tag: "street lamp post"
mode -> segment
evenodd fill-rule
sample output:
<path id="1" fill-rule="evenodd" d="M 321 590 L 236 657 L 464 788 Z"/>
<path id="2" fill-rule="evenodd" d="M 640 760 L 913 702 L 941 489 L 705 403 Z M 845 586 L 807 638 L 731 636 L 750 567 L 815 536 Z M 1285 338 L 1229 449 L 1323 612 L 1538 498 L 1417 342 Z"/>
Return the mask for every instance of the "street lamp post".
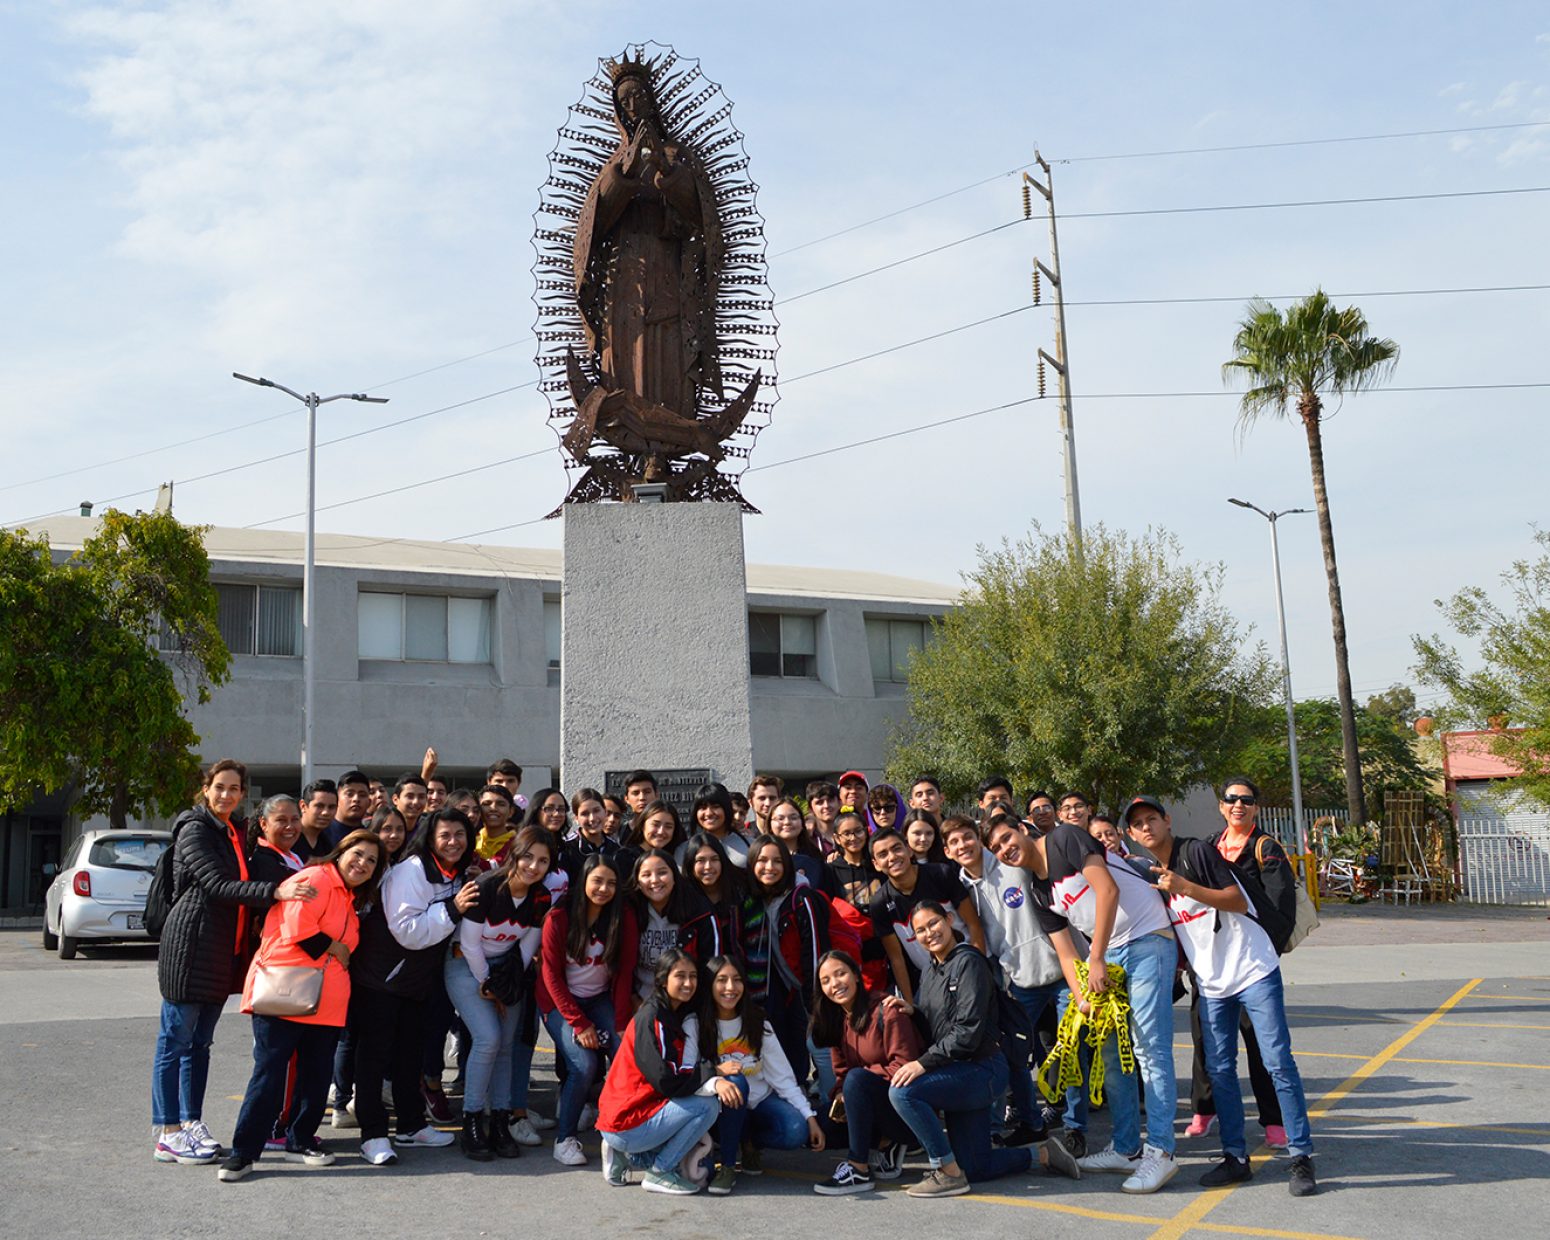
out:
<path id="1" fill-rule="evenodd" d="M 1294 815 L 1297 827 L 1300 853 L 1307 854 L 1307 832 L 1303 817 L 1302 794 L 1290 671 L 1286 620 L 1278 548 L 1277 523 L 1279 518 L 1289 515 L 1310 513 L 1305 509 L 1293 509 L 1280 512 L 1262 510 L 1256 505 L 1241 499 L 1229 498 L 1231 504 L 1254 511 L 1266 519 L 1270 526 L 1273 574 L 1280 636 L 1283 691 L 1287 723 Z"/>
<path id="2" fill-rule="evenodd" d="M 304 682 L 303 741 L 301 753 L 301 780 L 303 787 L 312 781 L 314 756 L 315 698 L 315 662 L 313 656 L 313 644 L 315 629 L 315 522 L 316 500 L 315 471 L 316 441 L 315 435 L 317 409 L 322 404 L 342 399 L 371 403 L 387 403 L 388 399 L 357 393 L 342 393 L 320 398 L 315 392 L 303 394 L 265 378 L 256 378 L 233 371 L 233 377 L 249 383 L 282 391 L 307 407 L 307 494 L 303 585 L 303 666 Z"/>

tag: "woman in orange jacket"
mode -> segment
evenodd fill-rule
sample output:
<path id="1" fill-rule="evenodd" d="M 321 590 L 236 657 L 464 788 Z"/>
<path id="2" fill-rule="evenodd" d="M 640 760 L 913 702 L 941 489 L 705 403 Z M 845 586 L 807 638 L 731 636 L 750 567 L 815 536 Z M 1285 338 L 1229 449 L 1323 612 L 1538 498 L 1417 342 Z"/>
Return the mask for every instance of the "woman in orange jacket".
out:
<path id="1" fill-rule="evenodd" d="M 312 901 L 275 904 L 265 922 L 261 944 L 245 981 L 242 1010 L 253 1015 L 254 1067 L 238 1118 L 231 1155 L 221 1164 L 218 1179 L 229 1183 L 244 1178 L 256 1163 L 285 1098 L 287 1067 L 293 1054 L 297 1057 L 295 1115 L 286 1135 L 286 1159 L 323 1167 L 335 1161 L 316 1136 L 332 1074 L 334 1051 L 346 1018 L 350 995 L 349 960 L 360 934 L 356 906 L 373 895 L 386 859 L 383 841 L 370 831 L 361 829 L 350 832 L 326 859 L 302 872 L 318 893 Z M 254 984 L 259 968 L 319 968 L 322 972 L 321 996 L 315 1013 L 283 1017 L 253 1013 Z"/>

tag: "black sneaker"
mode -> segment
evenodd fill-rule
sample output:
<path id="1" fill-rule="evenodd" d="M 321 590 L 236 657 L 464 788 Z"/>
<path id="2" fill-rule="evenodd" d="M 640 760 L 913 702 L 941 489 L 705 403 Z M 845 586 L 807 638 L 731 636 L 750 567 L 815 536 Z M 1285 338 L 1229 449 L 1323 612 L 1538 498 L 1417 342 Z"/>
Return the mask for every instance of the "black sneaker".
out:
<path id="1" fill-rule="evenodd" d="M 1199 1182 L 1202 1187 L 1217 1187 L 1252 1180 L 1252 1170 L 1249 1158 L 1240 1159 L 1229 1154 L 1224 1154 L 1220 1161 L 1201 1176 Z"/>
<path id="2" fill-rule="evenodd" d="M 993 1144 L 1002 1147 L 1028 1147 L 1042 1142 L 1048 1134 L 1045 1130 L 1036 1129 L 1024 1122 L 1020 1122 L 1014 1127 L 993 1137 Z"/>
<path id="3" fill-rule="evenodd" d="M 1294 1157 L 1290 1163 L 1289 1180 L 1289 1193 L 1297 1198 L 1317 1194 L 1318 1187 L 1311 1159 L 1308 1155 Z"/>
<path id="4" fill-rule="evenodd" d="M 870 1191 L 875 1187 L 869 1170 L 858 1169 L 847 1160 L 839 1163 L 834 1172 L 828 1179 L 814 1186 L 815 1194 L 831 1196 L 847 1195 Z"/>
<path id="5" fill-rule="evenodd" d="M 1085 1132 L 1081 1130 L 1066 1128 L 1062 1128 L 1057 1135 L 1058 1139 L 1065 1145 L 1075 1159 L 1081 1159 L 1087 1155 L 1088 1150 Z"/>
<path id="6" fill-rule="evenodd" d="M 218 1179 L 223 1182 L 236 1182 L 244 1178 L 254 1167 L 254 1161 L 233 1153 L 221 1163 L 218 1172 Z"/>

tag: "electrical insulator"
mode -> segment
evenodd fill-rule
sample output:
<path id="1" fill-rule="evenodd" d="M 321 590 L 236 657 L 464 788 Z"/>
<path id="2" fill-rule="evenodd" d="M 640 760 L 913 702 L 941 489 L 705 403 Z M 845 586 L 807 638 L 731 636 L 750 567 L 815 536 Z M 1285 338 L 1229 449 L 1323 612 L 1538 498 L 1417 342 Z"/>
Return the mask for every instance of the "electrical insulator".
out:
<path id="1" fill-rule="evenodd" d="M 1032 207 L 1031 194 L 1031 189 L 1028 183 L 1024 182 L 1021 188 L 1022 194 L 1023 218 L 1027 219 L 1031 218 Z"/>
<path id="2" fill-rule="evenodd" d="M 1046 372 L 1045 363 L 1041 356 L 1038 362 L 1038 395 L 1042 400 L 1046 395 Z"/>
<path id="3" fill-rule="evenodd" d="M 1041 273 L 1037 264 L 1034 265 L 1032 276 L 1033 305 L 1037 306 L 1041 304 Z"/>

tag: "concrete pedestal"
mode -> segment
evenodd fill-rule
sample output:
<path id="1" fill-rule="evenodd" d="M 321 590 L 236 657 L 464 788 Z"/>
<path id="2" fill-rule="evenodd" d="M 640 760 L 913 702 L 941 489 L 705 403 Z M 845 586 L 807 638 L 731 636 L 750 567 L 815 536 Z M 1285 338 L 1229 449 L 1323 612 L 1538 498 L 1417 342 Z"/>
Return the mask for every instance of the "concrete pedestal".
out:
<path id="1" fill-rule="evenodd" d="M 567 793 L 586 785 L 603 790 L 607 771 L 709 768 L 730 788 L 743 788 L 752 775 L 746 584 L 741 508 L 734 504 L 698 503 L 567 505 L 565 509 L 561 676 L 561 780 Z"/>

